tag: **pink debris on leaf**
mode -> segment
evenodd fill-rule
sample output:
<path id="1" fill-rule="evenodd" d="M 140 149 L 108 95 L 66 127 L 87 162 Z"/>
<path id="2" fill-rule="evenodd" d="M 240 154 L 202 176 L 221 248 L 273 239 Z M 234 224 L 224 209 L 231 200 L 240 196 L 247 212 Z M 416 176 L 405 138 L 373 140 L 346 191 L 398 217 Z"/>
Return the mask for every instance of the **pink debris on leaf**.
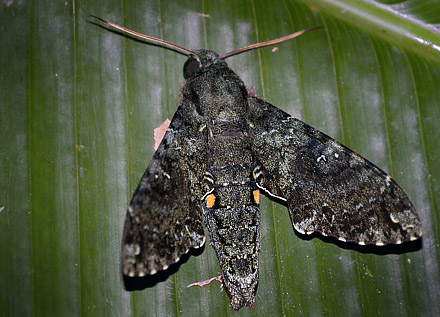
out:
<path id="1" fill-rule="evenodd" d="M 250 96 L 257 97 L 256 88 L 254 87 L 249 87 L 251 88 L 247 88 L 247 91 Z"/>
<path id="2" fill-rule="evenodd" d="M 154 147 L 153 145 L 154 150 L 157 150 L 165 134 L 166 133 L 171 121 L 167 118 L 159 127 L 154 129 Z"/>
<path id="3" fill-rule="evenodd" d="M 200 16 L 204 18 L 211 18 L 210 14 L 203 13 L 199 13 L 199 17 Z"/>

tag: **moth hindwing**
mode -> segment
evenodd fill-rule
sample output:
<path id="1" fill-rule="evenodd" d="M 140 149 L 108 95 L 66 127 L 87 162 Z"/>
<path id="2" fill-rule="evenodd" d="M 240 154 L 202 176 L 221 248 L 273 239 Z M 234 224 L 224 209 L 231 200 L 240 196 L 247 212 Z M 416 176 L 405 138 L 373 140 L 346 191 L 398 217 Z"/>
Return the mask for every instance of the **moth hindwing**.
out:
<path id="1" fill-rule="evenodd" d="M 220 56 L 209 50 L 190 51 L 179 47 L 173 48 L 190 55 L 184 66 L 185 81 L 180 104 L 162 141 L 146 170 L 133 196 L 127 213 L 123 236 L 122 263 L 123 273 L 128 276 L 152 275 L 167 268 L 192 248 L 199 248 L 205 241 L 202 221 L 207 228 L 222 271 L 221 279 L 232 306 L 236 310 L 244 306 L 253 308 L 258 284 L 258 258 L 260 247 L 260 190 L 287 204 L 293 226 L 299 233 L 308 234 L 316 232 L 350 242 L 375 245 L 398 244 L 422 237 L 422 228 L 417 213 L 407 196 L 391 177 L 373 164 L 331 138 L 259 98 L 250 95 L 240 78 L 227 65 L 224 58 L 248 49 L 278 43 L 280 39 L 254 45 Z M 172 46 L 173 44 L 154 39 L 162 44 Z M 103 21 L 111 26 L 127 31 L 121 27 Z M 293 37 L 305 32 L 296 32 Z"/>

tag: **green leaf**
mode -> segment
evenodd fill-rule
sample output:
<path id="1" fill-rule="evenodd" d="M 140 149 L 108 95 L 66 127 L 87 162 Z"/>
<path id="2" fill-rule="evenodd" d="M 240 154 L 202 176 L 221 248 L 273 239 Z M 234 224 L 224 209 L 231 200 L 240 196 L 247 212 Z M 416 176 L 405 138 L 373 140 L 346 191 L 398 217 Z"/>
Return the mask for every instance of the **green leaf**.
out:
<path id="1" fill-rule="evenodd" d="M 3 1 L 0 7 L 0 101 L 0 208 L 0 302 L 0 314 L 8 316 L 33 315 L 63 316 L 68 315 L 167 315 L 399 315 L 440 316 L 440 243 L 439 239 L 440 173 L 440 61 L 440 2 L 419 0 L 407 1 L 314 0 L 306 1 L 155 1 L 109 1 L 105 4 L 89 1 L 44 1 Z M 207 48 L 223 53 L 259 41 L 277 38 L 305 28 L 324 27 L 288 42 L 238 55 L 226 62 L 258 95 L 347 145 L 392 175 L 413 201 L 423 223 L 424 234 L 420 250 L 410 244 L 406 253 L 380 255 L 326 242 L 318 238 L 303 239 L 294 233 L 286 208 L 267 199 L 262 200 L 260 281 L 255 308 L 233 312 L 225 293 L 214 283 L 204 288 L 185 288 L 190 283 L 210 278 L 221 273 L 218 261 L 208 242 L 202 255 L 191 257 L 166 280 L 142 291 L 125 292 L 120 271 L 120 252 L 122 228 L 128 202 L 153 153 L 153 131 L 166 117 L 171 118 L 179 102 L 184 56 L 113 32 L 90 18 L 90 13 L 142 33 L 162 38 L 190 49 Z"/>

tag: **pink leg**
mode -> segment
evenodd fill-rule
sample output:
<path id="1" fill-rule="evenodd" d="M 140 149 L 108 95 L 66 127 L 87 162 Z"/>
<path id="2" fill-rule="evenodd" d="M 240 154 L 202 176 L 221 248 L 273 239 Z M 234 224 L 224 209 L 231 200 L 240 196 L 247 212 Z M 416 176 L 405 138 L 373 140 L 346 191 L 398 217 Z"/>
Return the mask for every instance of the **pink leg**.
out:
<path id="1" fill-rule="evenodd" d="M 187 286 L 187 287 L 196 286 L 203 287 L 209 284 L 215 280 L 220 281 L 218 282 L 222 283 L 222 276 L 220 275 L 215 277 L 214 277 L 204 281 L 198 282 L 193 283 Z"/>

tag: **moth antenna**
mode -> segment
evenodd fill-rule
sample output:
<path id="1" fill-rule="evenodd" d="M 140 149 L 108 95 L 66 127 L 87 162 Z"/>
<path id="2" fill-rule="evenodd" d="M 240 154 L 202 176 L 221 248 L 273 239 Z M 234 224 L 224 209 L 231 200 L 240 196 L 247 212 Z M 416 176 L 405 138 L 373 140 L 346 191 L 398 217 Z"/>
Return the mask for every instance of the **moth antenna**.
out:
<path id="1" fill-rule="evenodd" d="M 185 55 L 195 55 L 195 53 L 190 50 L 164 40 L 154 37 L 142 34 L 131 30 L 113 23 L 105 20 L 99 17 L 93 15 L 89 15 L 92 17 L 110 26 L 111 27 L 139 38 L 141 38 L 149 41 L 155 43 L 171 48 Z"/>
<path id="2" fill-rule="evenodd" d="M 239 54 L 249 50 L 277 44 L 294 38 L 299 36 L 307 32 L 311 31 L 322 28 L 320 27 L 313 27 L 315 28 L 306 29 L 299 31 L 283 37 L 276 39 L 257 43 L 246 46 L 228 53 L 223 54 L 218 58 L 223 59 L 225 59 L 231 56 Z"/>

